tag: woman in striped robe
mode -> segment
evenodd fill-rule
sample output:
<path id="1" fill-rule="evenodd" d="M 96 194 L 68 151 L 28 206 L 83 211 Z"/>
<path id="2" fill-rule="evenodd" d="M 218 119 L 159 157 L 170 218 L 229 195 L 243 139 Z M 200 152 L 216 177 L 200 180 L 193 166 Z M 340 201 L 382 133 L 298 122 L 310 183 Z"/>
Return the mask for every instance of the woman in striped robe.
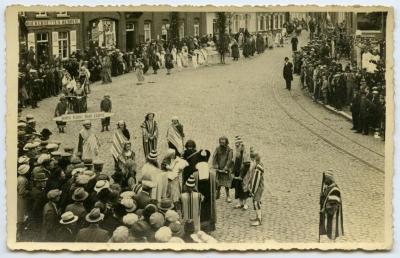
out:
<path id="1" fill-rule="evenodd" d="M 154 119 L 155 114 L 153 113 L 148 113 L 145 117 L 145 119 L 141 126 L 142 130 L 143 142 L 144 155 L 146 158 L 151 151 L 156 151 L 157 149 L 158 129 L 157 123 Z"/>

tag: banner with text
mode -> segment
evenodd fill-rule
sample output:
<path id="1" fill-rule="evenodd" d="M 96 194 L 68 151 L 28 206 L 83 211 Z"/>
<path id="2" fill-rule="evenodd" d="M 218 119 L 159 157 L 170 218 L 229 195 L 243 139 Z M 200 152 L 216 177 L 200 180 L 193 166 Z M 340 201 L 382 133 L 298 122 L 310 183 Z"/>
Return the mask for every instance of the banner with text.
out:
<path id="1" fill-rule="evenodd" d="M 74 121 L 80 121 L 85 120 L 100 119 L 110 117 L 115 114 L 113 113 L 100 112 L 96 112 L 94 113 L 83 113 L 67 114 L 57 117 L 53 118 L 54 121 L 61 121 L 65 122 Z"/>

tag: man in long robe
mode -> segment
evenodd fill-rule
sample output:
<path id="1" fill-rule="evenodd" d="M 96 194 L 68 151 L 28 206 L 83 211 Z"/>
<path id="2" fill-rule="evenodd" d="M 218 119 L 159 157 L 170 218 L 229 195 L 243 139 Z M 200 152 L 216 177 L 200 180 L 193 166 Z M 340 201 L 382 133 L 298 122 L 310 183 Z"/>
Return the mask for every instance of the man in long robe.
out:
<path id="1" fill-rule="evenodd" d="M 184 138 L 183 125 L 179 122 L 178 117 L 173 117 L 172 120 L 171 124 L 168 129 L 167 132 L 167 139 L 169 148 L 174 149 L 176 153 L 176 155 L 180 156 L 182 155 L 184 150 L 184 146 L 183 141 L 184 143 Z"/>
<path id="2" fill-rule="evenodd" d="M 123 148 L 126 142 L 130 142 L 128 137 L 130 137 L 129 132 L 125 127 L 125 122 L 122 120 L 117 123 L 117 128 L 114 133 L 112 141 L 111 152 L 115 162 L 115 167 L 118 168 L 118 159 L 123 151 Z"/>
<path id="3" fill-rule="evenodd" d="M 194 232 L 197 232 L 201 230 L 201 203 L 204 197 L 200 193 L 196 191 L 196 183 L 195 179 L 192 174 L 188 179 L 185 184 L 185 191 L 181 194 L 182 212 L 183 222 L 182 220 L 183 225 L 189 220 L 193 220 L 194 224 Z"/>
<path id="4" fill-rule="evenodd" d="M 82 160 L 86 159 L 90 159 L 95 160 L 99 152 L 100 143 L 97 137 L 93 132 L 91 129 L 91 122 L 89 121 L 84 121 L 83 126 L 85 127 L 79 132 L 78 151 L 81 155 Z"/>
<path id="5" fill-rule="evenodd" d="M 167 193 L 168 181 L 167 174 L 160 170 L 158 166 L 157 157 L 158 156 L 157 152 L 153 151 L 146 157 L 146 162 L 143 166 L 141 172 L 142 173 L 141 177 L 147 177 L 151 178 L 151 180 L 156 186 L 152 191 L 151 195 L 152 199 L 157 200 L 158 202 L 162 201 L 160 200 L 167 197 Z M 140 177 L 138 181 L 142 181 Z"/>
<path id="6" fill-rule="evenodd" d="M 231 172 L 232 166 L 233 150 L 228 146 L 229 142 L 227 138 L 223 136 L 219 140 L 219 145 L 214 152 L 212 160 L 212 168 L 216 174 L 218 184 L 217 185 L 217 199 L 219 199 L 221 187 L 225 187 L 226 199 L 227 202 L 232 202 L 229 195 L 229 191 L 231 186 Z"/>
<path id="7" fill-rule="evenodd" d="M 158 133 L 158 127 L 157 123 L 154 119 L 155 114 L 153 113 L 148 113 L 145 117 L 145 119 L 142 124 L 141 126 L 142 130 L 143 144 L 144 154 L 146 158 L 150 153 L 152 151 L 156 151 L 157 149 Z"/>
<path id="8" fill-rule="evenodd" d="M 196 149 L 196 143 L 192 140 L 188 140 L 185 145 L 185 150 L 183 154 L 183 158 L 188 162 L 188 166 L 185 167 L 182 174 L 182 188 L 185 184 L 187 179 L 197 170 L 195 167 L 198 162 L 199 162 L 199 158 L 200 154 L 199 153 Z"/>
<path id="9" fill-rule="evenodd" d="M 210 170 L 208 162 L 210 156 L 210 152 L 207 150 L 200 151 L 201 156 L 201 160 L 196 166 L 197 171 L 193 173 L 196 183 L 198 190 L 204 197 L 204 199 L 201 204 L 200 220 L 201 222 L 201 230 L 206 232 L 210 232 L 215 230 L 216 218 L 216 201 L 215 197 L 216 189 L 216 178 L 215 171 Z"/>

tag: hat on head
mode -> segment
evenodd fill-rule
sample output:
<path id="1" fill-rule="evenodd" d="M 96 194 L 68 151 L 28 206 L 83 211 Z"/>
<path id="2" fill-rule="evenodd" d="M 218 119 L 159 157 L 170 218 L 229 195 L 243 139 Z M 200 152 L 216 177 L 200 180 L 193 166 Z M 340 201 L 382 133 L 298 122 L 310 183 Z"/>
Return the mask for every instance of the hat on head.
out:
<path id="1" fill-rule="evenodd" d="M 28 121 L 34 119 L 34 116 L 31 114 L 27 114 L 26 117 L 27 122 Z"/>
<path id="2" fill-rule="evenodd" d="M 165 243 L 169 241 L 172 237 L 172 233 L 170 228 L 165 226 L 161 227 L 160 227 L 155 234 L 155 238 L 157 242 L 160 242 Z"/>
<path id="3" fill-rule="evenodd" d="M 42 164 L 47 161 L 51 160 L 51 158 L 49 154 L 41 154 L 37 160 L 37 162 L 39 165 Z"/>
<path id="4" fill-rule="evenodd" d="M 179 120 L 177 116 L 172 116 L 171 120 Z"/>
<path id="5" fill-rule="evenodd" d="M 26 127 L 26 123 L 24 122 L 18 122 L 17 127 Z"/>
<path id="6" fill-rule="evenodd" d="M 158 155 L 157 151 L 153 150 L 148 154 L 147 158 L 152 160 L 156 160 L 158 156 Z"/>
<path id="7" fill-rule="evenodd" d="M 91 125 L 91 124 L 90 120 L 86 120 L 81 124 L 84 125 Z"/>
<path id="8" fill-rule="evenodd" d="M 166 211 L 165 215 L 165 219 L 169 222 L 171 223 L 179 221 L 179 215 L 176 211 L 172 210 L 167 210 L 169 211 Z"/>
<path id="9" fill-rule="evenodd" d="M 138 214 L 137 216 L 135 213 L 129 213 L 125 215 L 122 219 L 122 220 L 124 224 L 125 225 L 130 227 L 139 220 Z"/>
<path id="10" fill-rule="evenodd" d="M 110 184 L 109 181 L 105 180 L 100 180 L 98 181 L 97 181 L 95 186 L 94 189 L 97 193 L 101 191 L 101 190 L 106 188 L 108 189 L 110 188 Z"/>
<path id="11" fill-rule="evenodd" d="M 75 189 L 73 195 L 72 194 L 72 199 L 75 201 L 84 201 L 89 196 L 88 191 L 87 193 L 83 187 L 79 187 Z"/>
<path id="12" fill-rule="evenodd" d="M 126 212 L 133 212 L 137 209 L 137 205 L 135 201 L 131 198 L 124 198 L 121 200 L 121 204 L 125 207 Z"/>
<path id="13" fill-rule="evenodd" d="M 151 176 L 148 174 L 144 174 L 146 175 L 143 175 L 141 183 L 142 184 L 142 188 L 147 189 L 155 188 L 156 187 L 156 183 L 155 183 L 151 180 Z"/>
<path id="14" fill-rule="evenodd" d="M 84 172 L 83 170 L 83 175 L 86 175 L 89 179 L 89 181 L 95 178 L 96 176 L 95 172 L 94 172 L 90 170 L 85 170 Z"/>
<path id="15" fill-rule="evenodd" d="M 64 151 L 70 153 L 72 153 L 74 149 L 73 147 L 64 147 Z"/>
<path id="16" fill-rule="evenodd" d="M 36 123 L 36 120 L 35 119 L 31 119 L 27 121 L 28 124 L 35 123 Z"/>
<path id="17" fill-rule="evenodd" d="M 117 123 L 117 125 L 125 125 L 125 121 L 123 120 L 119 120 Z"/>
<path id="18" fill-rule="evenodd" d="M 193 175 L 191 175 L 187 180 L 185 184 L 187 187 L 194 188 L 196 185 L 195 179 Z"/>
<path id="19" fill-rule="evenodd" d="M 100 221 L 103 220 L 104 216 L 105 215 L 101 213 L 99 208 L 94 208 L 90 211 L 91 212 L 87 214 L 85 218 L 87 222 L 91 223 L 95 223 Z"/>
<path id="20" fill-rule="evenodd" d="M 149 219 L 150 224 L 154 229 L 158 229 L 162 227 L 164 225 L 165 221 L 164 217 L 160 212 L 156 212 L 152 214 L 151 215 Z"/>
<path id="21" fill-rule="evenodd" d="M 29 163 L 30 160 L 28 156 L 24 155 L 22 157 L 21 155 L 18 159 L 18 163 L 21 164 Z"/>
<path id="22" fill-rule="evenodd" d="M 23 164 L 19 166 L 17 170 L 18 174 L 23 175 L 27 173 L 29 171 L 30 167 L 28 164 Z"/>
<path id="23" fill-rule="evenodd" d="M 140 220 L 136 222 L 131 226 L 131 231 L 134 238 L 140 239 L 148 236 L 149 234 L 152 230 L 150 226 L 147 222 L 143 220 Z"/>
<path id="24" fill-rule="evenodd" d="M 41 143 L 40 139 L 36 140 L 35 138 L 35 140 L 32 144 L 32 148 L 36 148 L 40 146 L 41 144 Z"/>
<path id="25" fill-rule="evenodd" d="M 177 237 L 181 237 L 183 234 L 184 233 L 183 229 L 183 225 L 178 222 L 174 222 L 170 224 L 169 227 L 171 230 L 173 236 Z"/>
<path id="26" fill-rule="evenodd" d="M 109 181 L 109 176 L 106 174 L 102 172 L 98 175 L 97 180 L 98 181 L 104 180 Z"/>
<path id="27" fill-rule="evenodd" d="M 132 191 L 125 191 L 121 193 L 120 196 L 122 199 L 127 198 L 133 198 L 135 195 L 136 194 Z"/>
<path id="28" fill-rule="evenodd" d="M 68 152 L 61 152 L 60 156 L 63 157 L 67 158 L 72 156 L 72 154 Z"/>
<path id="29" fill-rule="evenodd" d="M 235 144 L 238 144 L 241 143 L 239 144 L 243 143 L 243 142 L 240 136 L 235 136 Z"/>
<path id="30" fill-rule="evenodd" d="M 54 151 L 50 153 L 52 157 L 53 156 L 54 157 L 55 156 L 60 157 L 62 153 L 63 152 L 58 151 Z"/>
<path id="31" fill-rule="evenodd" d="M 170 210 L 174 208 L 174 205 L 172 200 L 168 198 L 164 198 L 158 203 L 157 207 L 158 205 L 159 210 L 166 211 Z"/>
<path id="32" fill-rule="evenodd" d="M 42 130 L 40 134 L 45 137 L 47 137 L 51 135 L 52 135 L 52 133 L 49 129 L 45 128 L 43 129 Z"/>
<path id="33" fill-rule="evenodd" d="M 34 176 L 33 180 L 36 181 L 47 181 L 48 179 L 45 173 L 41 172 L 37 172 L 39 173 L 35 173 L 33 174 Z"/>
<path id="34" fill-rule="evenodd" d="M 79 164 L 81 161 L 79 157 L 75 156 L 73 156 L 72 158 L 71 156 L 71 161 L 69 161 L 73 164 Z"/>
<path id="35" fill-rule="evenodd" d="M 24 151 L 27 151 L 34 148 L 34 147 L 33 143 L 26 143 L 24 147 L 23 148 Z"/>
<path id="36" fill-rule="evenodd" d="M 76 184 L 82 186 L 87 185 L 89 181 L 90 181 L 88 176 L 87 175 L 79 174 L 76 179 Z"/>
<path id="37" fill-rule="evenodd" d="M 129 229 L 125 226 L 118 226 L 114 231 L 111 240 L 111 242 L 118 243 L 123 243 L 128 241 L 129 235 Z"/>
<path id="38" fill-rule="evenodd" d="M 70 224 L 76 222 L 78 220 L 78 216 L 74 215 L 74 213 L 70 211 L 68 211 L 66 212 L 61 215 L 60 225 L 61 224 L 65 225 Z"/>
<path id="39" fill-rule="evenodd" d="M 61 195 L 62 191 L 58 189 L 52 189 L 54 190 L 50 190 L 47 194 L 47 198 L 50 200 L 54 199 L 59 196 Z"/>
<path id="40" fill-rule="evenodd" d="M 78 174 L 78 175 L 82 173 L 84 170 L 85 172 L 85 168 L 80 167 L 76 167 L 78 168 L 74 168 L 71 172 L 71 175 L 74 176 L 76 175 L 74 174 Z"/>

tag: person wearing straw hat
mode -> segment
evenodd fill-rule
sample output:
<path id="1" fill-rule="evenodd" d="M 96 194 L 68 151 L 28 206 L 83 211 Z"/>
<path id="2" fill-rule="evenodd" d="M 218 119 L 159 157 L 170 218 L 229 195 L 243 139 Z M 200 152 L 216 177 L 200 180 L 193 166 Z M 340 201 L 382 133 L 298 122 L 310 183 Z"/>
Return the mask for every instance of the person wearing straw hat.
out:
<path id="1" fill-rule="evenodd" d="M 235 208 L 241 208 L 247 211 L 248 207 L 246 203 L 248 196 L 248 192 L 245 192 L 243 188 L 243 179 L 247 174 L 250 167 L 250 158 L 246 151 L 245 147 L 242 140 L 240 136 L 235 136 L 235 149 L 233 157 L 233 166 L 232 170 L 233 178 L 231 188 L 235 189 L 235 199 L 238 199 L 238 202 Z"/>
<path id="2" fill-rule="evenodd" d="M 57 230 L 56 236 L 57 242 L 74 242 L 77 232 L 77 222 L 79 218 L 74 213 L 70 211 L 65 211 L 61 216 L 60 222 L 59 220 L 60 225 Z"/>
<path id="3" fill-rule="evenodd" d="M 99 222 L 103 220 L 104 218 L 104 214 L 102 214 L 98 208 L 93 208 L 86 216 L 86 221 L 91 224 L 87 227 L 80 230 L 79 231 L 76 238 L 76 242 L 107 242 L 109 239 L 109 232 L 99 227 Z"/>
<path id="4" fill-rule="evenodd" d="M 150 153 L 152 151 L 156 151 L 157 149 L 158 133 L 158 126 L 156 121 L 154 120 L 155 114 L 151 112 L 150 112 L 146 114 L 145 119 L 141 125 L 142 131 L 143 144 L 144 156 L 147 157 Z"/>
<path id="5" fill-rule="evenodd" d="M 85 190 L 83 187 L 79 187 L 74 190 L 74 191 L 72 195 L 72 200 L 75 202 L 66 206 L 65 211 L 69 211 L 71 212 L 78 217 L 79 220 L 78 225 L 81 226 L 83 225 L 85 221 L 85 217 L 87 213 L 83 203 L 88 197 L 90 195 Z"/>
<path id="6" fill-rule="evenodd" d="M 67 102 L 64 94 L 61 94 L 58 102 L 55 109 L 54 117 L 59 117 L 65 114 L 67 114 L 68 110 L 68 104 Z M 59 131 L 59 133 L 65 133 L 64 129 L 66 125 L 66 122 L 64 121 L 56 121 L 57 127 Z"/>
<path id="7" fill-rule="evenodd" d="M 97 137 L 91 129 L 92 125 L 90 121 L 88 120 L 87 120 L 83 122 L 83 127 L 79 133 L 78 150 L 82 155 L 82 160 L 86 159 L 90 159 L 95 160 L 99 152 L 100 144 L 100 143 Z"/>
<path id="8" fill-rule="evenodd" d="M 29 181 L 26 176 L 29 172 L 31 167 L 27 164 L 23 164 L 19 166 L 17 170 L 18 174 L 17 179 L 17 239 L 20 239 L 22 233 L 24 229 L 26 220 L 27 220 L 28 214 L 27 210 L 28 208 L 29 185 Z"/>
<path id="9" fill-rule="evenodd" d="M 138 194 L 134 196 L 134 200 L 136 201 L 138 207 L 136 208 L 140 209 L 143 209 L 151 202 L 152 198 L 152 192 L 155 187 L 156 189 L 156 184 L 152 181 L 151 180 L 151 176 L 147 174 L 148 175 L 143 175 L 142 179 L 140 184 L 142 189 Z"/>
<path id="10" fill-rule="evenodd" d="M 184 223 L 189 220 L 193 220 L 194 224 L 194 232 L 198 232 L 201 226 L 200 222 L 201 208 L 201 203 L 204 197 L 196 190 L 196 180 L 192 174 L 185 183 L 185 187 L 184 191 L 181 195 L 182 210 L 183 222 Z"/>
<path id="11" fill-rule="evenodd" d="M 152 199 L 156 200 L 160 203 L 161 199 L 166 197 L 168 184 L 168 179 L 166 173 L 162 172 L 159 168 L 157 160 L 158 154 L 155 150 L 152 150 L 147 157 L 146 162 L 143 166 L 142 169 L 142 177 L 147 176 L 149 176 L 152 182 L 156 184 L 156 186 L 152 191 L 151 195 Z"/>

